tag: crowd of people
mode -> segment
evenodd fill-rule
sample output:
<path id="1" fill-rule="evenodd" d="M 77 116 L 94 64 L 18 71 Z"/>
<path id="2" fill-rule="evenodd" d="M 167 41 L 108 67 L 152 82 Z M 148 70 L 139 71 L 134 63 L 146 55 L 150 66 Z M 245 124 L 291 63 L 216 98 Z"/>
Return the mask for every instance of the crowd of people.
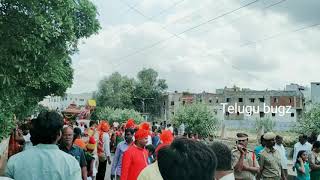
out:
<path id="1" fill-rule="evenodd" d="M 283 144 L 283 138 L 271 132 L 263 134 L 260 140 L 261 145 L 257 146 L 252 150 L 248 149 L 249 136 L 245 133 L 237 133 L 237 143 L 232 147 L 218 141 L 213 141 L 213 137 L 209 136 L 209 143 L 203 143 L 196 134 L 178 134 L 175 127 L 168 125 L 167 127 L 152 125 L 146 122 L 138 124 L 132 119 L 127 120 L 124 124 L 114 123 L 110 126 L 108 121 L 90 121 L 88 128 L 83 124 L 66 124 L 61 115 L 54 111 L 40 112 L 38 117 L 25 124 L 15 131 L 10 141 L 9 158 L 5 173 L 7 177 L 17 180 L 32 180 L 36 179 L 57 180 L 103 180 L 107 179 L 116 180 L 257 180 L 286 180 L 288 176 L 288 165 L 287 154 Z M 294 145 L 294 170 L 296 171 L 298 180 L 320 180 L 320 141 L 308 142 L 307 136 L 301 135 L 298 142 Z M 106 172 L 106 166 L 111 166 L 110 174 Z"/>

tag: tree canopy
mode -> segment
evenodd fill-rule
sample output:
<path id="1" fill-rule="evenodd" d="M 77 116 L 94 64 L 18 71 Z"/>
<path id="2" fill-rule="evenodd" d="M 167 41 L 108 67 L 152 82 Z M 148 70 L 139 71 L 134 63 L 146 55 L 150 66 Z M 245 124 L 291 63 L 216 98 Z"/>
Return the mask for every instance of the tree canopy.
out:
<path id="1" fill-rule="evenodd" d="M 155 70 L 150 68 L 148 69 L 142 69 L 137 75 L 137 79 L 129 78 L 126 76 L 122 76 L 120 73 L 116 72 L 105 78 L 99 82 L 98 90 L 95 95 L 97 102 L 98 106 L 116 108 L 132 108 L 140 112 L 144 111 L 154 116 L 160 116 L 160 109 L 162 94 L 168 87 L 164 79 L 159 79 L 158 74 Z"/>
<path id="2" fill-rule="evenodd" d="M 0 72 L 0 91 L 1 95 L 0 100 L 0 112 L 13 113 L 18 117 L 22 117 L 26 115 L 47 95 L 63 95 L 67 88 L 71 87 L 73 76 L 73 71 L 71 65 L 71 57 L 77 50 L 78 41 L 82 38 L 87 38 L 98 31 L 100 27 L 97 17 L 97 12 L 96 8 L 92 2 L 87 0 L 3 0 L 0 3 Z"/>

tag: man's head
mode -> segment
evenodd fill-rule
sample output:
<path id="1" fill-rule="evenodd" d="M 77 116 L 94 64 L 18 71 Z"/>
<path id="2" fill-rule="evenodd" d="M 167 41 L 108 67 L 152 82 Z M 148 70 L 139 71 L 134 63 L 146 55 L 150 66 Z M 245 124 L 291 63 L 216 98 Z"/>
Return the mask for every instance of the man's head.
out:
<path id="1" fill-rule="evenodd" d="M 76 127 L 73 129 L 74 136 L 74 140 L 78 138 L 81 138 L 81 134 L 82 132 L 80 128 Z"/>
<path id="2" fill-rule="evenodd" d="M 134 133 L 134 129 L 130 128 L 129 129 L 125 129 L 125 141 L 129 144 L 132 142 Z"/>
<path id="3" fill-rule="evenodd" d="M 169 147 L 167 146 L 160 149 L 157 156 L 158 160 L 159 169 L 163 179 L 168 180 L 193 180 L 197 179 L 206 180 L 210 180 L 214 179 L 215 169 L 217 164 L 215 155 L 213 151 L 207 146 L 203 143 L 185 138 L 176 138 Z"/>
<path id="4" fill-rule="evenodd" d="M 63 127 L 63 119 L 61 115 L 54 111 L 46 111 L 40 113 L 37 118 L 32 120 L 31 123 L 30 136 L 31 134 L 31 141 L 33 145 L 42 144 L 56 144 L 57 142 L 61 137 L 61 130 Z"/>
<path id="5" fill-rule="evenodd" d="M 232 170 L 232 154 L 230 148 L 226 145 L 220 142 L 215 142 L 210 146 L 213 151 L 216 155 L 217 159 L 217 164 L 216 171 L 228 171 Z"/>
<path id="6" fill-rule="evenodd" d="M 263 135 L 261 135 L 260 140 L 261 145 L 264 147 L 265 147 L 265 141 L 263 137 L 265 136 Z"/>
<path id="7" fill-rule="evenodd" d="M 282 137 L 278 135 L 276 137 L 276 143 L 277 145 L 281 145 L 283 142 L 283 137 Z"/>
<path id="8" fill-rule="evenodd" d="M 145 147 L 148 141 L 148 139 L 149 131 L 142 129 L 138 129 L 140 130 L 136 131 L 134 136 L 135 138 L 135 144 L 140 147 Z"/>
<path id="9" fill-rule="evenodd" d="M 320 141 L 316 141 L 313 145 L 312 149 L 314 152 L 319 153 L 320 151 Z"/>
<path id="10" fill-rule="evenodd" d="M 299 141 L 302 145 L 306 143 L 308 138 L 307 135 L 303 134 L 299 136 Z"/>
<path id="11" fill-rule="evenodd" d="M 97 124 L 97 122 L 92 120 L 89 122 L 89 127 L 94 128 L 96 128 Z"/>
<path id="12" fill-rule="evenodd" d="M 247 147 L 248 143 L 248 135 L 244 133 L 237 133 L 237 143 L 238 145 L 242 145 L 243 147 Z"/>
<path id="13" fill-rule="evenodd" d="M 62 143 L 67 146 L 69 146 L 73 144 L 73 137 L 74 133 L 72 128 L 70 127 L 65 127 L 64 129 L 63 127 L 62 134 Z"/>
<path id="14" fill-rule="evenodd" d="M 265 133 L 263 137 L 266 147 L 270 149 L 274 149 L 273 148 L 275 144 L 275 139 L 276 135 L 272 132 L 268 132 L 266 133 Z"/>

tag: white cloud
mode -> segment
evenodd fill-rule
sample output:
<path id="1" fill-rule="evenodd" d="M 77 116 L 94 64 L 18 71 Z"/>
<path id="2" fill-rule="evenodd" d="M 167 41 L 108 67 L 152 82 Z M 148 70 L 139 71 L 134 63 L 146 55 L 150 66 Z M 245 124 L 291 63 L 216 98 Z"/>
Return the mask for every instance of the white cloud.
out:
<path id="1" fill-rule="evenodd" d="M 316 48 L 320 46 L 319 26 L 294 33 L 286 33 L 289 31 L 306 25 L 308 21 L 292 21 L 292 16 L 284 13 L 284 9 L 272 10 L 278 6 L 264 10 L 262 9 L 275 2 L 263 1 L 207 24 L 179 36 L 180 38 L 172 37 L 173 33 L 178 33 L 225 12 L 230 11 L 250 1 L 242 1 L 240 5 L 235 1 L 200 1 L 203 3 L 187 0 L 173 7 L 173 2 L 168 0 L 164 1 L 156 0 L 133 1 L 129 2 L 146 15 L 155 19 L 152 23 L 133 11 L 126 11 L 125 6 L 119 2 L 112 2 L 112 7 L 120 7 L 111 11 L 104 0 L 96 0 L 101 17 L 102 29 L 99 34 L 85 40 L 85 44 L 80 45 L 79 54 L 73 57 L 73 66 L 75 70 L 73 87 L 68 91 L 73 92 L 83 92 L 96 90 L 98 82 L 104 77 L 116 71 L 133 77 L 144 67 L 150 67 L 159 72 L 160 77 L 166 79 L 170 90 L 189 90 L 199 92 L 203 90 L 212 92 L 217 88 L 235 85 L 257 89 L 282 89 L 286 83 L 294 82 L 307 84 L 311 81 L 316 81 L 320 74 L 317 68 L 320 64 L 318 58 L 320 54 Z M 172 8 L 158 17 L 154 16 L 168 7 Z M 257 41 L 258 43 L 241 47 L 244 43 Z M 279 32 L 283 32 L 272 39 L 265 39 Z M 108 25 L 108 15 L 113 22 Z M 282 2 L 281 7 L 287 6 Z M 116 17 L 120 13 L 121 17 Z"/>

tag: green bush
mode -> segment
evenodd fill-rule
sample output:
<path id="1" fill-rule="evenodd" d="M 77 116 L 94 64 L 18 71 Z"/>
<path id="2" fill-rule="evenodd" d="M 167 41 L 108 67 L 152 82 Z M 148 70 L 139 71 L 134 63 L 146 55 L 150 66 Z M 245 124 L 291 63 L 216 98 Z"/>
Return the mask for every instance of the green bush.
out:
<path id="1" fill-rule="evenodd" d="M 116 109 L 108 107 L 103 107 L 101 108 L 97 107 L 95 114 L 96 118 L 100 120 L 108 120 L 110 124 L 114 122 L 118 122 L 121 123 L 126 122 L 129 118 L 133 118 L 134 119 L 136 124 L 138 124 L 143 121 L 144 121 L 143 117 L 140 114 L 140 113 L 132 109 Z"/>
<path id="2" fill-rule="evenodd" d="M 193 103 L 195 104 L 185 105 L 180 107 L 177 111 L 173 118 L 173 123 L 174 123 L 180 126 L 183 122 L 186 126 L 186 132 L 192 133 L 196 133 L 203 137 L 207 137 L 209 135 L 215 135 L 217 129 L 220 125 L 219 121 L 206 105 L 199 103 Z"/>

